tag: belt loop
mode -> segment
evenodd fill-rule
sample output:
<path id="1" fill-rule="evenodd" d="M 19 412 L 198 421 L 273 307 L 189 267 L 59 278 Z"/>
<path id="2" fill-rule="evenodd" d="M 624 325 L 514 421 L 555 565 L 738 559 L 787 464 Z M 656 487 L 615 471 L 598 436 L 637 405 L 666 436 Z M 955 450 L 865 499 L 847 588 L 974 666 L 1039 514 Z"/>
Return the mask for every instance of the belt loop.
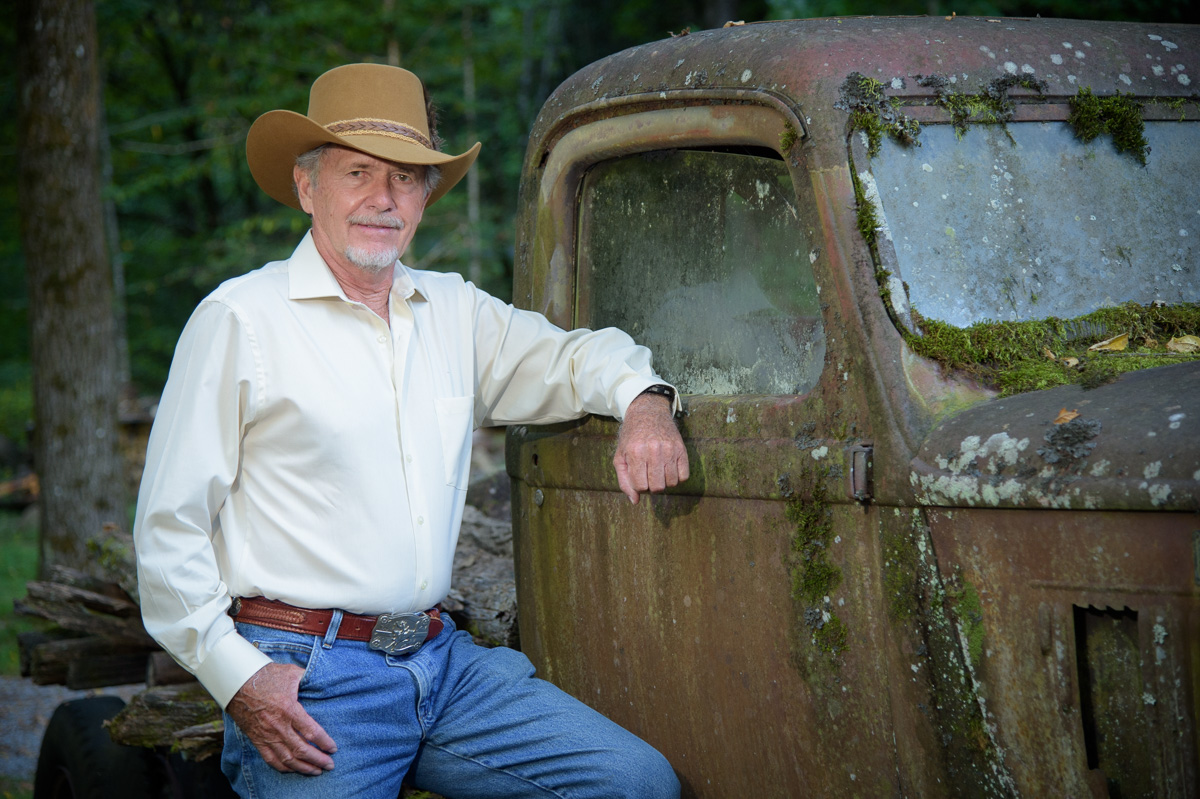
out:
<path id="1" fill-rule="evenodd" d="M 343 611 L 335 608 L 332 612 L 332 616 L 327 630 L 322 643 L 323 648 L 328 649 L 332 648 L 336 639 L 343 617 Z"/>

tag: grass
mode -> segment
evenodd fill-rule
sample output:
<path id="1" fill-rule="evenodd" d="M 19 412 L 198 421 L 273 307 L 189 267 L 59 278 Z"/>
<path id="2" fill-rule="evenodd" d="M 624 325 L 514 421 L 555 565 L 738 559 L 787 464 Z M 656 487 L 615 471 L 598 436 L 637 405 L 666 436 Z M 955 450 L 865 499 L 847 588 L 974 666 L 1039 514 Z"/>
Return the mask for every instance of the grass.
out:
<path id="1" fill-rule="evenodd" d="M 37 619 L 15 615 L 12 602 L 25 596 L 27 582 L 36 578 L 38 554 L 38 537 L 36 527 L 31 523 L 23 521 L 20 514 L 10 512 L 0 512 L 0 676 L 19 676 L 19 654 L 17 644 L 17 635 L 22 632 L 43 628 L 43 623 Z M 3 786 L 0 786 L 0 797 L 4 797 Z"/>
<path id="2" fill-rule="evenodd" d="M 8 777 L 0 776 L 0 799 L 32 799 L 33 793 L 32 784 L 25 780 L 20 780 Z"/>
<path id="3" fill-rule="evenodd" d="M 18 633 L 41 628 L 44 624 L 36 619 L 16 615 L 13 610 L 13 600 L 25 597 L 25 584 L 36 577 L 38 546 L 36 525 L 23 519 L 19 513 L 7 511 L 0 513 L 0 675 L 14 677 L 19 675 Z M 0 775 L 0 799 L 32 799 L 33 787 L 30 781 Z"/>

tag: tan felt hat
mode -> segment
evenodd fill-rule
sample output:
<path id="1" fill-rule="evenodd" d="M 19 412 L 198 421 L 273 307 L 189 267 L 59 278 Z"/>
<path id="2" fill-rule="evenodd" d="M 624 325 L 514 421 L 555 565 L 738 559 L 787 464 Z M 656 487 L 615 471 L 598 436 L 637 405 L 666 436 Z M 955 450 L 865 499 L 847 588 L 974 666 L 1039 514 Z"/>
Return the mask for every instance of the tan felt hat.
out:
<path id="1" fill-rule="evenodd" d="M 248 165 L 258 185 L 271 197 L 292 208 L 301 209 L 293 188 L 293 169 L 297 156 L 324 144 L 340 145 L 398 163 L 439 166 L 443 178 L 426 203 L 433 204 L 460 180 L 474 162 L 481 146 L 478 142 L 465 153 L 455 156 L 439 152 L 430 137 L 423 86 L 417 75 L 400 68 L 374 64 L 352 64 L 331 69 L 316 79 L 311 89 L 307 116 L 285 110 L 269 111 L 258 118 L 249 131 L 246 148 Z"/>

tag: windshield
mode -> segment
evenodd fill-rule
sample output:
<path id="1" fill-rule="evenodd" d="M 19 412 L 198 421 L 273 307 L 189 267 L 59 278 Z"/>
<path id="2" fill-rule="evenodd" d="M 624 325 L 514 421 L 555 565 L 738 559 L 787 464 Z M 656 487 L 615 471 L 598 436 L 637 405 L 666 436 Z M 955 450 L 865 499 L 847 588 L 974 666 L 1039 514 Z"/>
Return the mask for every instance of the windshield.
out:
<path id="1" fill-rule="evenodd" d="M 976 125 L 958 139 L 950 124 L 923 127 L 920 147 L 905 147 L 887 139 L 862 180 L 867 197 L 876 192 L 884 217 L 881 246 L 894 245 L 896 275 L 907 289 L 909 303 L 921 316 L 963 327 L 979 322 L 1077 317 L 1102 307 L 1134 301 L 1142 304 L 1200 302 L 1200 126 L 1193 122 L 1146 122 L 1145 135 L 1151 147 L 1146 167 L 1102 137 L 1084 145 L 1065 122 Z"/>

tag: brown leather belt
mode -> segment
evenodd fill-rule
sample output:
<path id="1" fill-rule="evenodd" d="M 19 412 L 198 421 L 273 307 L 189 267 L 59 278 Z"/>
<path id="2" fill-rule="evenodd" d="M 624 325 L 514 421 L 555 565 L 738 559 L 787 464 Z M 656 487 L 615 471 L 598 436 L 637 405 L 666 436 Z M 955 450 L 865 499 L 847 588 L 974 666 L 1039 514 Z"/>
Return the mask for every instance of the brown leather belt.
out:
<path id="1" fill-rule="evenodd" d="M 444 627 L 437 607 L 424 612 L 367 616 L 344 612 L 336 636 L 340 639 L 367 642 L 371 648 L 394 654 L 409 654 L 420 648 L 421 644 L 436 637 Z M 228 614 L 239 621 L 280 630 L 318 636 L 326 634 L 334 614 L 333 610 L 304 609 L 279 601 L 258 597 L 234 598 Z"/>

